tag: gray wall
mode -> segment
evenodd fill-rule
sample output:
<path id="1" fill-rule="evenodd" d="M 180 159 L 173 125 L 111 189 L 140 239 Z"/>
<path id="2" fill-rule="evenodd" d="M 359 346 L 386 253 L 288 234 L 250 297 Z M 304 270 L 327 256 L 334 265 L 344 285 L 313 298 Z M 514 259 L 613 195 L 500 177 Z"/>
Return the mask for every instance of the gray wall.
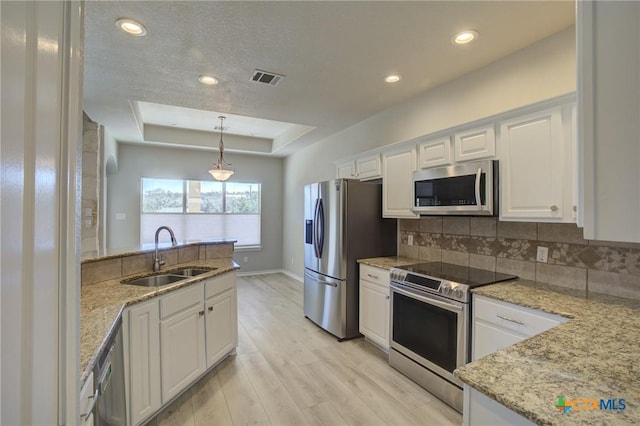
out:
<path id="1" fill-rule="evenodd" d="M 145 177 L 173 178 L 207 180 L 212 179 L 208 172 L 212 162 L 217 158 L 217 152 L 171 148 L 120 143 L 118 149 L 117 172 L 107 175 L 107 248 L 112 249 L 139 247 L 140 221 L 140 178 Z M 225 151 L 225 159 L 233 163 L 236 172 L 231 179 L 238 182 L 262 182 L 262 251 L 237 251 L 234 260 L 242 266 L 242 271 L 257 271 L 282 269 L 282 244 L 283 230 L 282 226 L 283 186 L 283 160 L 279 158 L 236 154 Z M 126 213 L 126 220 L 115 220 L 116 213 Z"/>
<path id="2" fill-rule="evenodd" d="M 571 27 L 493 63 L 477 71 L 435 88 L 408 101 L 381 112 L 288 157 L 285 162 L 284 181 L 284 196 L 287 201 L 283 211 L 285 228 L 283 255 L 284 268 L 295 275 L 303 276 L 303 188 L 305 184 L 335 177 L 335 166 L 333 162 L 343 157 L 429 134 L 540 101 L 576 91 L 576 61 L 575 28 Z"/>

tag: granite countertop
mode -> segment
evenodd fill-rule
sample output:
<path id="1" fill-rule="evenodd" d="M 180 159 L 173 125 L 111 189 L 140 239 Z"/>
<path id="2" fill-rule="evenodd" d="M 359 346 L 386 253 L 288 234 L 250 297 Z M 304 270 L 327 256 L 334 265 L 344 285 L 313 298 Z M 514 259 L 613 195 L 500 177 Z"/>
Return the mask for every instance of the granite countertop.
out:
<path id="1" fill-rule="evenodd" d="M 80 341 L 81 382 L 83 383 L 94 366 L 96 356 L 107 342 L 113 327 L 124 307 L 147 300 L 238 268 L 231 258 L 221 258 L 218 259 L 195 260 L 183 264 L 173 265 L 162 272 L 188 267 L 195 267 L 216 268 L 215 270 L 171 284 L 159 287 L 147 287 L 122 284 L 121 280 L 150 274 L 138 274 L 81 286 Z"/>
<path id="2" fill-rule="evenodd" d="M 384 269 L 390 270 L 391 268 L 419 263 L 424 262 L 417 259 L 407 257 L 393 256 L 387 257 L 378 257 L 374 258 L 358 259 L 357 262 L 363 264 Z"/>
<path id="3" fill-rule="evenodd" d="M 472 290 L 476 294 L 571 318 L 568 322 L 466 365 L 456 370 L 455 375 L 470 386 L 535 423 L 546 425 L 563 424 L 640 424 L 640 302 L 612 297 L 577 292 L 557 287 L 521 280 L 485 286 Z M 555 407 L 560 395 L 567 400 L 584 399 L 625 399 L 626 409 L 621 411 L 572 409 L 565 415 Z"/>

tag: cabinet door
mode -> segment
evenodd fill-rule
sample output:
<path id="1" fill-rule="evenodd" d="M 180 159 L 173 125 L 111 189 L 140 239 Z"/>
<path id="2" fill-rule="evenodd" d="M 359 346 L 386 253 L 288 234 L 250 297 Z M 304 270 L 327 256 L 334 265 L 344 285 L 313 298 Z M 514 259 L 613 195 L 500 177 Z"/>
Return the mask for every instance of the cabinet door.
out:
<path id="1" fill-rule="evenodd" d="M 640 242 L 640 192 L 637 187 L 640 180 L 640 1 L 577 1 L 577 48 L 578 70 L 577 91 L 580 104 L 578 115 L 581 154 L 584 218 L 584 238 L 611 241 Z"/>
<path id="2" fill-rule="evenodd" d="M 440 138 L 423 142 L 418 145 L 418 168 L 428 168 L 438 166 L 451 165 L 451 137 L 443 137 L 445 138 Z"/>
<path id="3" fill-rule="evenodd" d="M 237 304 L 236 289 L 233 288 L 207 300 L 205 304 L 206 308 L 206 346 L 207 368 L 211 367 L 237 346 Z"/>
<path id="4" fill-rule="evenodd" d="M 376 179 L 381 177 L 381 166 L 380 155 L 376 153 L 376 155 L 359 158 L 355 160 L 356 164 L 356 177 L 361 180 Z"/>
<path id="5" fill-rule="evenodd" d="M 472 360 L 473 361 L 516 343 L 525 339 L 526 337 L 512 331 L 500 328 L 492 324 L 476 319 L 474 322 L 472 331 L 473 335 Z"/>
<path id="6" fill-rule="evenodd" d="M 571 217 L 570 207 L 564 204 L 565 188 L 571 184 L 566 180 L 570 178 L 571 166 L 565 171 L 565 161 L 570 162 L 570 158 L 566 158 L 565 140 L 563 130 L 561 109 L 558 107 L 511 120 L 501 123 L 500 144 L 500 154 L 501 218 L 529 220 L 563 221 L 565 216 Z"/>
<path id="7" fill-rule="evenodd" d="M 201 301 L 200 304 L 174 315 L 162 321 L 160 327 L 161 349 L 162 399 L 163 403 L 167 402 L 179 393 L 205 371 L 206 367 L 205 352 L 205 339 L 204 308 Z"/>
<path id="8" fill-rule="evenodd" d="M 337 178 L 354 178 L 356 175 L 356 165 L 354 159 L 346 162 L 337 164 L 336 168 L 337 174 Z"/>
<path id="9" fill-rule="evenodd" d="M 159 310 L 158 299 L 135 305 L 126 310 L 126 326 L 124 330 L 124 338 L 128 346 L 127 368 L 128 378 L 129 411 L 132 425 L 138 425 L 145 419 L 157 411 L 161 406 L 160 377 L 160 351 Z"/>
<path id="10" fill-rule="evenodd" d="M 460 162 L 487 158 L 491 158 L 495 156 L 495 136 L 494 123 L 478 128 L 456 133 L 454 138 L 455 152 L 454 156 L 456 162 Z"/>
<path id="11" fill-rule="evenodd" d="M 365 280 L 360 280 L 360 306 L 359 331 L 369 339 L 383 348 L 388 351 L 389 347 L 389 291 L 388 287 L 380 286 L 369 282 Z"/>
<path id="12" fill-rule="evenodd" d="M 412 211 L 413 203 L 413 173 L 416 169 L 416 149 L 414 147 L 382 153 L 383 173 L 383 217 L 388 218 L 416 218 L 420 216 Z"/>

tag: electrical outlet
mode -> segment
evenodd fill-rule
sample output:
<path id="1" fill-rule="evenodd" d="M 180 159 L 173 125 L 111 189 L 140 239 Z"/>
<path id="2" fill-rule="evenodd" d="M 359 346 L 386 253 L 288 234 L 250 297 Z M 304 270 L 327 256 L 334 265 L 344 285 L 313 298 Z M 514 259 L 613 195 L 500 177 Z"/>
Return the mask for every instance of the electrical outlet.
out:
<path id="1" fill-rule="evenodd" d="M 248 261 L 248 257 L 246 256 L 244 256 L 243 261 L 245 263 L 249 262 Z"/>
<path id="2" fill-rule="evenodd" d="M 408 236 L 408 245 L 412 246 L 413 244 L 413 236 L 414 235 L 410 234 Z"/>
<path id="3" fill-rule="evenodd" d="M 537 249 L 537 253 L 536 260 L 539 262 L 543 263 L 547 263 L 548 257 L 548 247 L 538 246 Z"/>

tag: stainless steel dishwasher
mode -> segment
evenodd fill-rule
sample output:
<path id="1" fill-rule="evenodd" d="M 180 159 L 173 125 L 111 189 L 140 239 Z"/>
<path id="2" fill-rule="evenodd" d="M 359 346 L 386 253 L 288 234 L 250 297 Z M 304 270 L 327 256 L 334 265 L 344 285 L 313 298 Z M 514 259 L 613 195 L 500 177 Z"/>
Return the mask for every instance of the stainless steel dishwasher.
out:
<path id="1" fill-rule="evenodd" d="M 122 328 L 122 321 L 120 317 L 111 330 L 110 337 L 103 350 L 97 358 L 94 370 L 94 375 L 96 382 L 95 386 L 98 392 L 98 398 L 94 415 L 95 422 L 95 426 L 115 426 L 126 425 L 125 385 L 124 382 L 124 362 Z"/>

